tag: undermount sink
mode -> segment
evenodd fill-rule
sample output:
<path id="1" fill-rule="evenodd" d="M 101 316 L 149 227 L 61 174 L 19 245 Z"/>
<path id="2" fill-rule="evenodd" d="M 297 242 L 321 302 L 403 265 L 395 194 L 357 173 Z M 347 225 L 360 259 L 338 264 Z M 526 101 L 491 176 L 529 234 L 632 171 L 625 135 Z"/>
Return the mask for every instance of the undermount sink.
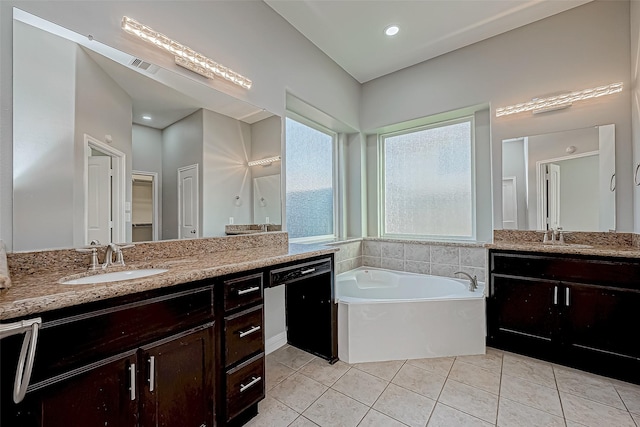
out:
<path id="1" fill-rule="evenodd" d="M 72 279 L 60 282 L 61 284 L 68 285 L 94 284 L 101 283 L 131 280 L 163 273 L 168 269 L 150 268 L 148 269 L 143 269 L 129 270 L 114 272 L 99 274 Z"/>

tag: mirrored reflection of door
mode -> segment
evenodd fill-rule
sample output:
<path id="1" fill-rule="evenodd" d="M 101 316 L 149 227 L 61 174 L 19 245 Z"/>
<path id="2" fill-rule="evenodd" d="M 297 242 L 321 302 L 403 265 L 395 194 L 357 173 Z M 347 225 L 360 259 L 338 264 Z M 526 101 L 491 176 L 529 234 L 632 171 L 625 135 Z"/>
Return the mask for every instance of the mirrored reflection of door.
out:
<path id="1" fill-rule="evenodd" d="M 157 182 L 157 173 L 135 171 L 132 175 L 132 242 L 154 241 L 158 240 L 157 229 L 158 231 Z"/>
<path id="2" fill-rule="evenodd" d="M 87 228 L 87 244 L 93 240 L 97 240 L 102 243 L 108 243 L 112 241 L 111 198 L 112 198 L 111 181 L 111 157 L 104 155 L 94 156 L 88 158 L 88 205 L 87 213 L 88 217 Z"/>
<path id="3" fill-rule="evenodd" d="M 560 225 L 560 165 L 556 164 L 547 164 L 546 195 L 545 201 L 546 203 L 546 210 L 548 229 L 557 229 Z"/>
<path id="4" fill-rule="evenodd" d="M 178 208 L 179 238 L 192 238 L 199 237 L 198 226 L 199 194 L 198 171 L 198 164 L 178 169 Z"/>
<path id="5" fill-rule="evenodd" d="M 518 227 L 517 191 L 516 184 L 516 177 L 505 177 L 503 180 L 502 190 L 503 204 L 503 229 L 517 229 Z"/>

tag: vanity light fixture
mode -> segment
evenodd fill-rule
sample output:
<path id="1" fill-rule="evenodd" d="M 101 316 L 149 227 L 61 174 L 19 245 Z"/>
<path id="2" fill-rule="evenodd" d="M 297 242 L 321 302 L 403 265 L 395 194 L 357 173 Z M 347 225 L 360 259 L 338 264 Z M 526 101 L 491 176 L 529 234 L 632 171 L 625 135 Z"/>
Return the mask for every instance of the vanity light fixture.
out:
<path id="1" fill-rule="evenodd" d="M 272 164 L 273 162 L 281 160 L 281 156 L 273 156 L 275 157 L 271 157 L 263 159 L 251 161 L 248 162 L 248 166 L 255 166 L 259 165 L 268 166 Z"/>
<path id="2" fill-rule="evenodd" d="M 197 52 L 192 49 L 177 42 L 145 25 L 138 22 L 131 18 L 124 16 L 121 25 L 123 30 L 140 38 L 156 46 L 169 52 L 175 56 L 175 63 L 178 65 L 211 79 L 218 77 L 222 78 L 246 89 L 250 89 L 252 85 L 251 80 L 219 64 L 207 57 Z"/>
<path id="3" fill-rule="evenodd" d="M 399 27 L 396 25 L 391 25 L 387 27 L 386 27 L 384 31 L 384 33 L 388 36 L 395 36 L 399 31 Z"/>
<path id="4" fill-rule="evenodd" d="M 621 92 L 623 88 L 623 83 L 619 82 L 595 88 L 587 89 L 544 98 L 535 98 L 529 102 L 498 108 L 496 110 L 496 117 L 499 117 L 512 114 L 529 111 L 536 114 L 570 107 L 573 102 L 580 101 Z"/>

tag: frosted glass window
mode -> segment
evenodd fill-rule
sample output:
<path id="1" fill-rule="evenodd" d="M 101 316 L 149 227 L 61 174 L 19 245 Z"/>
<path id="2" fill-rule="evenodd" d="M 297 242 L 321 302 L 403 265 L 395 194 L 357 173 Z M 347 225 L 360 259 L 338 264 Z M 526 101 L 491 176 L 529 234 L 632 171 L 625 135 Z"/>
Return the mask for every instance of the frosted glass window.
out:
<path id="1" fill-rule="evenodd" d="M 474 209 L 472 120 L 465 120 L 382 137 L 383 161 L 383 217 L 384 235 L 432 236 L 450 238 L 473 238 Z"/>
<path id="2" fill-rule="evenodd" d="M 334 136 L 311 127 L 287 117 L 286 122 L 286 208 L 287 230 L 291 239 L 299 238 L 334 235 L 334 200 L 333 177 L 333 145 Z"/>

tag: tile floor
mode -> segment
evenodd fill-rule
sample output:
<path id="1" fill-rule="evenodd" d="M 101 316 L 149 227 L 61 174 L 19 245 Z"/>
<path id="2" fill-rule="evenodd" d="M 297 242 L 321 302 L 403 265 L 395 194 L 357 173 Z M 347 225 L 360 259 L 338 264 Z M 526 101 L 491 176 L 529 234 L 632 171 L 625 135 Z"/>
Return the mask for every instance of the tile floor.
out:
<path id="1" fill-rule="evenodd" d="M 266 397 L 259 405 L 259 415 L 249 422 L 248 426 L 282 427 L 286 426 L 299 427 L 403 426 L 438 427 L 497 426 L 504 427 L 551 426 L 640 427 L 640 386 L 634 385 L 522 356 L 489 348 L 486 355 L 355 364 L 350 365 L 340 361 L 333 365 L 296 348 L 284 346 L 266 357 Z"/>

